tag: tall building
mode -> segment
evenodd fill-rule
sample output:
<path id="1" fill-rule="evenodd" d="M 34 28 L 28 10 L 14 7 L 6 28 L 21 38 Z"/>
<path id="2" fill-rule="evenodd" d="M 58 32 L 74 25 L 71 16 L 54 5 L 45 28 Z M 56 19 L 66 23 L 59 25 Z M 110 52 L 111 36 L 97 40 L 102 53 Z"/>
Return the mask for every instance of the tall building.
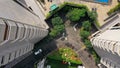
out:
<path id="1" fill-rule="evenodd" d="M 100 62 L 107 68 L 120 68 L 120 13 L 117 13 L 117 14 L 110 17 L 105 21 L 106 23 L 102 28 L 100 31 L 98 31 L 92 35 L 91 41 L 93 46 L 95 50 L 101 58 Z"/>
<path id="2" fill-rule="evenodd" d="M 34 46 L 34 44 L 42 39 L 48 34 L 48 30 L 47 29 L 48 27 L 42 18 L 44 18 L 43 14 L 40 11 L 40 9 L 36 2 L 36 0 L 0 0 L 0 67 L 5 65 L 8 64 L 9 64 L 10 67 L 9 68 L 13 66 L 29 55 L 30 55 Z M 31 2 L 31 3 L 28 2 L 32 1 Z"/>

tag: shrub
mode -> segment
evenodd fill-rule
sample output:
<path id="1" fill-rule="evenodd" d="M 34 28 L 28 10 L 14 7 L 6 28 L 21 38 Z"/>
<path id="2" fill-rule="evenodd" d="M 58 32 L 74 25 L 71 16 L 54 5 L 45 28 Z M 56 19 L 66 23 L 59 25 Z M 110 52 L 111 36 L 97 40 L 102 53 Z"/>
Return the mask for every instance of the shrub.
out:
<path id="1" fill-rule="evenodd" d="M 97 16 L 97 12 L 93 11 L 95 12 L 92 11 L 87 13 L 89 14 L 88 15 L 91 21 L 92 21 L 96 20 Z"/>
<path id="2" fill-rule="evenodd" d="M 89 40 L 85 40 L 85 42 L 84 42 L 87 48 L 92 48 L 91 42 Z"/>
<path id="3" fill-rule="evenodd" d="M 81 17 L 84 17 L 85 15 L 86 10 L 84 9 L 73 8 L 73 10 L 67 13 L 66 17 L 72 21 L 75 22 L 75 21 L 79 21 Z"/>
<path id="4" fill-rule="evenodd" d="M 67 12 L 72 10 L 73 7 L 67 5 L 63 8 L 63 12 Z"/>
<path id="5" fill-rule="evenodd" d="M 88 21 L 84 21 L 82 24 L 82 26 L 85 30 L 90 31 L 92 27 L 91 28 L 91 23 Z"/>
<path id="6" fill-rule="evenodd" d="M 97 12 L 93 11 L 89 12 L 88 11 L 88 15 L 90 19 L 91 23 L 93 23 L 99 30 L 100 25 L 97 19 L 97 16 L 98 18 Z"/>
<path id="7" fill-rule="evenodd" d="M 50 33 L 48 34 L 52 37 L 50 38 L 54 38 L 59 35 L 61 35 L 59 34 L 63 32 L 65 28 L 63 22 L 63 21 L 60 17 L 56 17 L 52 19 L 52 23 L 53 27 Z"/>
<path id="8" fill-rule="evenodd" d="M 64 31 L 65 27 L 64 25 L 58 25 L 54 26 L 54 29 L 61 33 L 62 32 Z"/>
<path id="9" fill-rule="evenodd" d="M 56 37 L 58 34 L 57 30 L 54 29 L 53 28 L 49 34 L 52 38 Z"/>
<path id="10" fill-rule="evenodd" d="M 94 56 L 95 61 L 97 64 L 100 63 L 100 58 L 94 50 L 92 52 L 93 58 Z"/>
<path id="11" fill-rule="evenodd" d="M 81 9 L 85 9 L 88 10 L 87 6 L 86 6 L 82 4 L 76 4 L 72 2 L 65 2 L 64 4 L 77 8 Z"/>
<path id="12" fill-rule="evenodd" d="M 82 39 L 87 39 L 90 34 L 90 32 L 86 31 L 82 29 L 81 31 L 80 29 L 80 35 Z"/>
<path id="13" fill-rule="evenodd" d="M 59 35 L 63 32 L 65 27 L 63 26 L 65 25 L 58 25 L 60 26 L 55 26 L 51 31 L 49 34 L 52 38 L 54 38 Z"/>
<path id="14" fill-rule="evenodd" d="M 53 54 L 49 54 L 47 57 L 54 60 L 64 61 L 69 62 L 76 64 L 82 64 L 81 60 L 77 57 L 75 56 L 77 55 L 71 48 L 65 47 L 64 48 L 60 48 L 52 53 Z M 66 54 L 66 55 L 65 56 L 65 54 Z M 72 58 L 71 59 L 71 57 L 72 57 Z"/>
<path id="15" fill-rule="evenodd" d="M 63 20 L 59 17 L 54 17 L 56 18 L 52 18 L 52 25 L 54 26 L 63 24 Z"/>
<path id="16" fill-rule="evenodd" d="M 111 9 L 110 10 L 107 14 L 110 15 L 115 12 L 120 10 L 120 2 L 118 5 Z"/>

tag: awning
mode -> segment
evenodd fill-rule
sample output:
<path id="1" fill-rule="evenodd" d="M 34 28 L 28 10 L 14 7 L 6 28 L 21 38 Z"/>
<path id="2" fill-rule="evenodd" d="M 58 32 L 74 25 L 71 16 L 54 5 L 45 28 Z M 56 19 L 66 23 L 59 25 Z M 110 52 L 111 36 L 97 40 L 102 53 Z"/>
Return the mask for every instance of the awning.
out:
<path id="1" fill-rule="evenodd" d="M 50 11 L 52 11 L 56 9 L 57 8 L 59 7 L 55 4 L 54 4 L 50 6 Z"/>

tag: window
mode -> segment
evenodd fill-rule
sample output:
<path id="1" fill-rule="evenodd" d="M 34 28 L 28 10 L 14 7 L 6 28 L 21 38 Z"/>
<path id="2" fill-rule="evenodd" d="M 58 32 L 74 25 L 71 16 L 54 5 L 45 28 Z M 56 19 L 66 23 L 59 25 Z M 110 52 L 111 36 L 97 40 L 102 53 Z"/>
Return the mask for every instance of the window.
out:
<path id="1" fill-rule="evenodd" d="M 26 0 L 13 0 L 15 1 L 21 5 L 23 6 L 27 6 L 26 2 L 24 1 Z"/>
<path id="2" fill-rule="evenodd" d="M 4 56 L 2 56 L 1 64 L 5 63 L 4 62 Z"/>
<path id="3" fill-rule="evenodd" d="M 14 58 L 16 58 L 16 55 L 17 51 L 15 51 Z"/>
<path id="4" fill-rule="evenodd" d="M 31 7 L 27 5 L 25 0 L 13 0 L 16 2 L 26 9 L 33 14 L 39 17 L 39 16 L 34 13 Z"/>
<path id="5" fill-rule="evenodd" d="M 24 29 L 23 36 L 24 38 L 26 30 L 25 25 L 23 25 Z"/>
<path id="6" fill-rule="evenodd" d="M 33 10 L 30 5 L 28 8 L 33 11 Z"/>
<path id="7" fill-rule="evenodd" d="M 115 47 L 116 43 L 113 43 L 113 49 L 112 49 L 115 53 Z"/>
<path id="8" fill-rule="evenodd" d="M 120 23 L 117 23 L 117 24 L 112 27 L 120 26 Z"/>
<path id="9" fill-rule="evenodd" d="M 26 46 L 25 51 L 27 51 L 27 47 Z"/>
<path id="10" fill-rule="evenodd" d="M 8 30 L 9 29 L 9 26 L 5 23 L 6 24 L 6 28 L 5 28 L 5 35 L 4 35 L 4 40 L 6 40 L 8 36 L 8 31 L 10 31 Z M 5 21 L 4 21 L 5 22 Z"/>
<path id="11" fill-rule="evenodd" d="M 9 59 L 8 60 L 12 59 L 11 58 L 11 53 L 9 53 Z"/>
<path id="12" fill-rule="evenodd" d="M 15 38 L 17 38 L 18 34 L 19 27 L 17 26 L 19 25 L 16 25 L 17 29 L 16 27 L 16 32 L 15 36 L 16 34 Z"/>
<path id="13" fill-rule="evenodd" d="M 120 28 L 120 27 L 113 27 L 115 28 L 111 28 L 111 30 L 119 30 Z"/>
<path id="14" fill-rule="evenodd" d="M 19 57 L 21 54 L 21 48 L 19 51 Z"/>
<path id="15" fill-rule="evenodd" d="M 0 41 L 4 41 L 5 30 L 6 26 L 5 22 L 1 19 L 0 20 L 0 30 L 1 28 L 0 33 Z"/>

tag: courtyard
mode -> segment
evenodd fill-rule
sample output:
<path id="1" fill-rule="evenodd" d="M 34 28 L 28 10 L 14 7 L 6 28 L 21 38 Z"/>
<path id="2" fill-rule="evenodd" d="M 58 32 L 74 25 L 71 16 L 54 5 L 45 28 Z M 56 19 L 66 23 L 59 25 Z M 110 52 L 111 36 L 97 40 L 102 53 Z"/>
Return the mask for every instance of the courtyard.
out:
<path id="1" fill-rule="evenodd" d="M 101 27 L 104 23 L 105 24 L 104 20 L 108 17 L 107 13 L 110 9 L 114 7 L 118 4 L 117 0 L 112 0 L 110 4 L 107 5 L 103 4 L 102 4 L 91 2 L 80 0 L 52 0 L 52 2 L 48 2 L 48 0 L 45 0 L 45 4 L 43 4 L 43 5 L 45 9 L 44 11 L 43 9 L 43 12 L 46 16 L 47 14 L 50 10 L 50 6 L 53 4 L 57 4 L 58 6 L 64 2 L 73 2 L 79 4 L 83 4 L 87 6 L 91 11 L 93 9 L 91 8 L 96 8 L 96 10 L 98 14 L 98 21 L 100 22 L 98 22 Z"/>
<path id="2" fill-rule="evenodd" d="M 50 13 L 53 13 L 52 15 L 48 16 L 47 20 L 46 21 L 50 27 L 50 31 L 48 37 L 47 36 L 43 42 L 42 40 L 41 43 L 45 42 L 43 43 L 45 44 L 38 44 L 40 43 L 36 44 L 39 45 L 43 45 L 43 47 L 47 52 L 51 53 L 51 51 L 54 51 L 53 48 L 58 49 L 62 47 L 64 48 L 65 46 L 69 47 L 77 54 L 79 58 L 82 62 L 84 66 L 88 68 L 90 67 L 97 68 L 96 64 L 100 62 L 97 59 L 96 61 L 97 56 L 92 47 L 90 42 L 88 38 L 92 32 L 95 32 L 97 30 L 94 25 L 94 22 L 96 18 L 95 19 L 94 12 L 89 11 L 87 7 L 84 5 L 80 5 L 72 3 L 66 3 L 62 5 L 64 6 L 54 14 L 54 10 L 53 12 Z M 42 48 L 41 46 L 39 48 L 41 47 Z M 99 62 L 96 62 L 97 61 Z"/>
<path id="3" fill-rule="evenodd" d="M 47 65 L 51 65 L 52 68 L 77 68 L 78 65 L 82 65 L 82 63 L 78 56 L 77 55 L 71 48 L 67 47 L 64 47 L 60 48 L 56 50 L 49 54 L 47 59 L 48 61 L 47 60 Z"/>

